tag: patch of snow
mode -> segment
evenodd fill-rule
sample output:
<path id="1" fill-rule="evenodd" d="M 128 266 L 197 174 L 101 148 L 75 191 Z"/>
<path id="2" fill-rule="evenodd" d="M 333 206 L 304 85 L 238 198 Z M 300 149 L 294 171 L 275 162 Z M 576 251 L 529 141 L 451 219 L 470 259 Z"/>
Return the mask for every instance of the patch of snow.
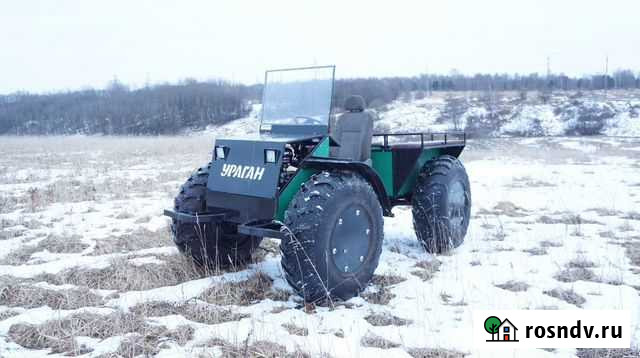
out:
<path id="1" fill-rule="evenodd" d="M 609 119 L 607 123 L 607 127 L 604 131 L 606 135 L 613 136 L 636 136 L 640 137 L 640 116 L 633 118 L 631 117 L 629 112 L 617 113 L 613 118 Z"/>

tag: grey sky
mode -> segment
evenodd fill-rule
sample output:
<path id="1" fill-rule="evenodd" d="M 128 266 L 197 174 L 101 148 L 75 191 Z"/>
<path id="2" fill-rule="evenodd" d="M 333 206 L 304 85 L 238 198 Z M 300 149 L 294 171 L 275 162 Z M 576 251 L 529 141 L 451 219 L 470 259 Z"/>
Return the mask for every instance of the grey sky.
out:
<path id="1" fill-rule="evenodd" d="M 315 64 L 336 64 L 338 77 L 401 75 L 413 75 L 427 71 L 447 74 L 453 67 L 464 73 L 487 72 L 546 72 L 546 56 L 550 56 L 552 71 L 576 75 L 603 72 L 605 55 L 609 55 L 611 69 L 622 68 L 640 69 L 640 0 L 578 1 L 544 0 L 532 1 L 500 0 L 380 1 L 232 1 L 138 1 L 0 0 L 0 93 L 23 90 L 40 92 L 89 86 L 102 87 L 116 76 L 123 82 L 137 86 L 192 77 L 198 79 L 223 78 L 246 82 L 261 81 L 264 69 Z"/>

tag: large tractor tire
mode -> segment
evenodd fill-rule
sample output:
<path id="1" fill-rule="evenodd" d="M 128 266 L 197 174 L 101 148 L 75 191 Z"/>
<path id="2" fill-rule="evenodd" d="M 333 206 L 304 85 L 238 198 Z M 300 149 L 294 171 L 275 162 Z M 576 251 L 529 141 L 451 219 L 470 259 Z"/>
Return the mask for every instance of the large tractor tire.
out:
<path id="1" fill-rule="evenodd" d="M 455 157 L 448 155 L 443 155 L 426 162 L 418 177 L 412 200 L 412 208 L 414 228 L 418 238 L 429 253 L 444 253 L 462 244 L 468 228 L 470 216 L 471 199 L 469 179 L 461 162 Z"/>
<path id="2" fill-rule="evenodd" d="M 196 224 L 192 223 L 180 223 L 174 219 L 171 226 L 174 242 L 182 253 L 193 258 L 194 262 L 209 269 L 215 269 L 239 266 L 249 262 L 252 254 L 259 244 L 262 238 L 238 234 L 236 225 L 225 223 L 221 224 L 203 223 Z M 176 212 L 192 214 L 205 213 L 207 208 L 205 200 L 206 189 L 211 163 L 206 167 L 201 167 L 183 184 L 174 202 L 174 208 Z"/>
<path id="3" fill-rule="evenodd" d="M 355 174 L 346 172 L 323 172 L 313 175 L 293 198 L 285 214 L 285 223 L 289 230 L 286 238 L 281 241 L 282 265 L 287 281 L 306 301 L 320 304 L 331 302 L 334 298 L 345 300 L 355 296 L 366 287 L 378 265 L 384 233 L 383 226 L 382 209 L 375 193 L 367 181 Z"/>

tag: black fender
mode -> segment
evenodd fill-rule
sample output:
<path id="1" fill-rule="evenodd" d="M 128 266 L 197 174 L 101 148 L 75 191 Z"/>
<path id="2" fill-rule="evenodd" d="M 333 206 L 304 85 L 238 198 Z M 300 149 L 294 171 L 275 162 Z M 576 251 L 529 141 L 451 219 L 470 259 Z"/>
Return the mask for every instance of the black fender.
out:
<path id="1" fill-rule="evenodd" d="M 367 180 L 373 188 L 378 198 L 382 208 L 384 216 L 392 217 L 393 215 L 391 211 L 392 206 L 381 179 L 372 167 L 363 162 L 335 158 L 313 157 L 309 157 L 301 163 L 301 168 L 307 168 L 330 171 L 333 170 L 341 170 L 355 172 L 357 173 Z"/>

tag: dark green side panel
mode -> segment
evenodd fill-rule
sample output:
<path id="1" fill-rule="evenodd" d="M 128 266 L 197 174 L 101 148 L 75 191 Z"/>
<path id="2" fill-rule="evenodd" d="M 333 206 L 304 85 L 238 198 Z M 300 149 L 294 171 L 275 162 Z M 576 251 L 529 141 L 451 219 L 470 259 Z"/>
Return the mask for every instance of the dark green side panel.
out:
<path id="1" fill-rule="evenodd" d="M 317 170 L 311 169 L 299 169 L 295 175 L 279 195 L 276 214 L 276 219 L 280 221 L 284 221 L 284 214 L 294 196 L 300 188 L 301 184 L 307 181 Z M 329 157 L 329 141 L 328 137 L 326 137 L 317 145 L 312 154 L 314 157 Z"/>
<path id="2" fill-rule="evenodd" d="M 431 148 L 429 149 L 424 149 L 416 161 L 410 172 L 408 176 L 395 195 L 396 198 L 411 194 L 415 186 L 416 181 L 419 173 L 421 169 L 427 161 L 441 154 L 441 148 Z"/>
<path id="3" fill-rule="evenodd" d="M 381 180 L 388 196 L 392 198 L 394 197 L 393 188 L 393 166 L 392 151 L 374 150 L 371 154 L 372 164 L 373 168 L 377 173 Z"/>

